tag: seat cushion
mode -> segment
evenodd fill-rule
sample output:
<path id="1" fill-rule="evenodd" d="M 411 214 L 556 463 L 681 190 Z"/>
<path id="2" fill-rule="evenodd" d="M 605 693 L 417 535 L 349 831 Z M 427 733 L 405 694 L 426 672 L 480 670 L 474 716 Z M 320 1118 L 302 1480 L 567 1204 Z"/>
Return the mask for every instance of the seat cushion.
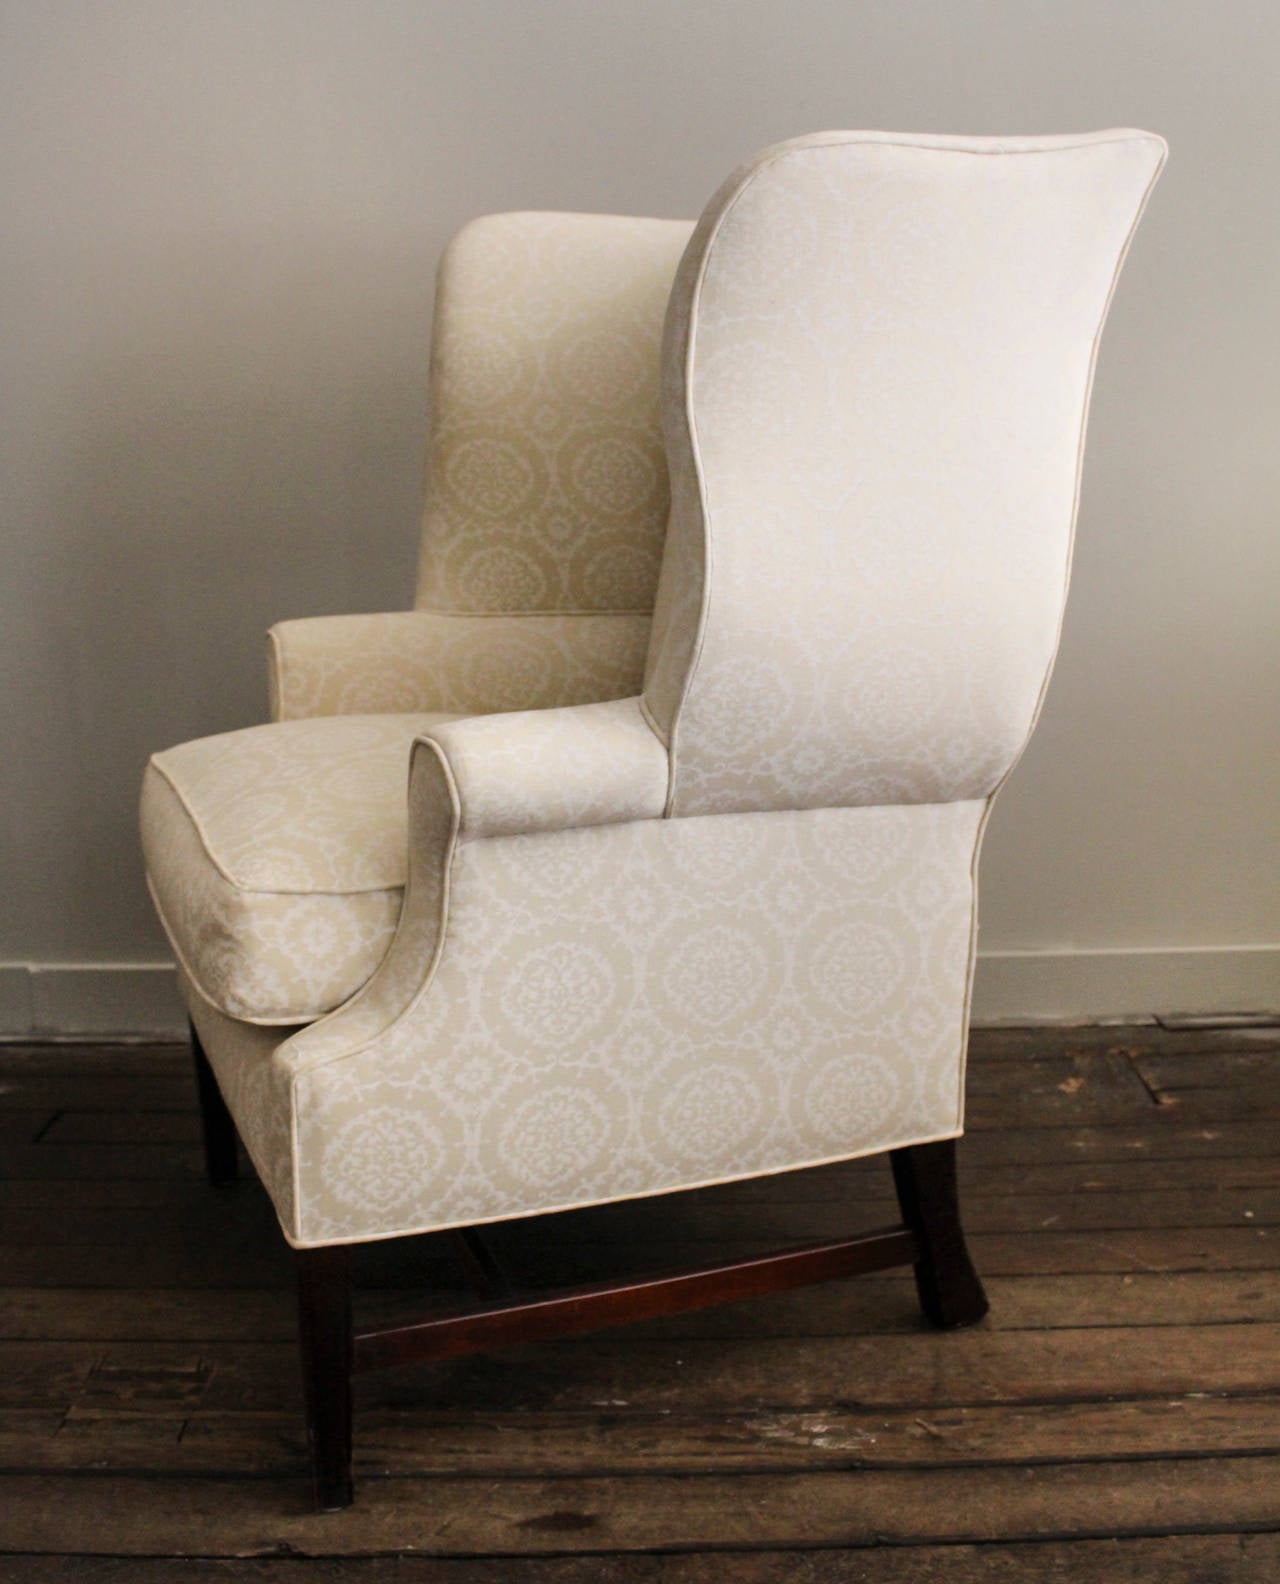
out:
<path id="1" fill-rule="evenodd" d="M 410 744 L 419 732 L 455 716 L 424 713 L 313 718 L 263 725 L 190 742 L 153 756 L 144 779 L 141 819 L 149 886 L 177 957 L 197 991 L 226 1015 L 261 1024 L 295 1024 L 311 1021 L 341 1004 L 374 972 L 390 944 L 400 913 L 407 861 L 407 780 Z"/>

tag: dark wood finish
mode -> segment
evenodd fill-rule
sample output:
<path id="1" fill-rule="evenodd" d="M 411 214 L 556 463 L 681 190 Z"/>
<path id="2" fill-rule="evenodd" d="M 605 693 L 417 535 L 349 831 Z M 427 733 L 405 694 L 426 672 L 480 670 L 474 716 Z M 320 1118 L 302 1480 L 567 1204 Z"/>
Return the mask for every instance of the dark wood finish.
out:
<path id="1" fill-rule="evenodd" d="M 608 1333 L 561 1346 L 482 1355 L 454 1368 L 435 1371 L 455 1420 L 498 1413 L 493 1404 L 536 1417 L 594 1420 L 597 1410 L 621 1397 L 641 1420 L 669 1415 L 817 1416 L 817 1425 L 846 1412 L 877 1422 L 907 1403 L 926 1418 L 967 1408 L 1123 1401 L 1159 1412 L 1197 1391 L 1218 1398 L 1266 1398 L 1280 1390 L 1280 1325 L 1273 1323 L 1146 1327 L 1133 1326 L 1054 1329 L 1051 1340 L 1038 1331 L 976 1331 L 940 1336 L 920 1327 L 891 1329 L 873 1318 L 871 1334 L 799 1335 Z M 289 1343 L 186 1344 L 0 1343 L 0 1407 L 34 1414 L 54 1402 L 75 1421 L 113 1414 L 142 1418 L 250 1413 L 276 1416 L 297 1409 L 293 1346 Z M 440 1404 L 424 1405 L 424 1379 L 386 1373 L 362 1382 L 361 1405 L 367 1413 L 413 1410 L 418 1424 Z M 853 1461 L 877 1460 L 876 1445 L 842 1447 Z M 303 1444 L 297 1418 L 292 1443 Z M 895 1362 L 891 1375 L 882 1366 L 887 1355 Z M 900 1306 L 904 1292 L 887 1295 Z"/>
<path id="2" fill-rule="evenodd" d="M 1030 1542 L 1019 1545 L 963 1545 L 795 1552 L 760 1550 L 648 1556 L 594 1555 L 546 1558 L 458 1559 L 400 1556 L 349 1557 L 340 1563 L 341 1584 L 727 1584 L 938 1584 L 1127 1584 L 1266 1584 L 1280 1577 L 1280 1536 L 1213 1534 L 1145 1537 L 1136 1539 Z M 10 1573 L 0 1560 L 0 1584 L 319 1584 L 331 1584 L 330 1565 L 303 1558 L 221 1560 L 211 1564 L 155 1558 L 133 1560 L 125 1577 L 114 1558 L 76 1557 L 74 1572 L 61 1559 L 26 1557 Z"/>
<path id="3" fill-rule="evenodd" d="M 157 1557 L 133 1559 L 123 1574 L 118 1559 L 92 1556 L 16 1558 L 11 1571 L 0 1558 L 0 1584 L 334 1584 L 339 1576 L 342 1584 L 727 1584 L 967 1584 L 1234 1584 L 1265 1584 L 1280 1577 L 1280 1534 L 1211 1533 L 1115 1539 L 1032 1541 L 1017 1544 L 917 1545 L 871 1549 L 711 1551 L 655 1556 L 605 1555 L 447 1559 L 407 1555 L 345 1557 L 333 1572 L 331 1563 L 306 1557 L 220 1559 L 214 1563 Z"/>
<path id="4" fill-rule="evenodd" d="M 294 1266 L 258 1184 L 247 1173 L 232 1200 L 207 1194 L 196 1116 L 175 1143 L 191 1059 L 185 1046 L 0 1048 L 0 1584 L 213 1584 L 320 1584 L 336 1572 L 353 1584 L 719 1584 L 922 1584 L 926 1578 L 1018 1584 L 1256 1584 L 1280 1575 L 1280 1216 L 1274 1191 L 1280 1147 L 1268 1078 L 1280 1062 L 1280 1031 L 1172 1031 L 1156 1028 L 976 1031 L 970 1049 L 976 1125 L 960 1148 L 967 1233 L 993 1305 L 985 1327 L 945 1336 L 921 1326 L 909 1268 L 635 1324 L 631 1328 L 361 1377 L 356 1418 L 361 1501 L 338 1518 L 308 1515 L 301 1497 L 309 1467 L 295 1361 Z M 692 1263 L 799 1230 L 810 1238 L 889 1220 L 893 1185 L 882 1160 L 675 1196 L 661 1205 L 618 1205 L 495 1229 L 488 1241 L 510 1271 L 555 1284 L 606 1279 L 622 1258 Z M 468 1296 L 448 1237 L 369 1246 L 352 1254 L 361 1327 L 406 1323 L 425 1284 L 446 1310 Z"/>
<path id="5" fill-rule="evenodd" d="M 890 1157 L 895 1185 L 905 1223 L 914 1233 L 920 1253 L 913 1267 L 921 1304 L 931 1324 L 943 1330 L 970 1326 L 985 1317 L 990 1306 L 967 1249 L 960 1221 L 956 1166 L 956 1142 L 952 1139 L 892 1151 Z"/>
<path id="6" fill-rule="evenodd" d="M 480 1297 L 497 1299 L 509 1297 L 512 1289 L 509 1278 L 479 1229 L 474 1227 L 457 1229 L 453 1234 L 454 1243 L 467 1278 Z"/>
<path id="7" fill-rule="evenodd" d="M 242 1236 L 202 1245 L 179 1233 L 168 1243 L 131 1242 L 123 1230 L 109 1242 L 50 1244 L 0 1241 L 0 1281 L 24 1289 L 98 1288 L 122 1293 L 163 1287 L 195 1296 L 215 1283 L 225 1293 L 250 1292 L 292 1281 L 292 1261 L 271 1218 L 255 1217 Z M 968 1240 L 985 1278 L 1043 1278 L 1238 1272 L 1280 1271 L 1280 1237 L 1273 1226 L 1251 1221 L 1239 1226 L 1113 1228 L 1063 1233 L 1052 1225 L 1012 1233 L 976 1234 Z M 572 1242 L 552 1245 L 559 1232 L 540 1221 L 521 1234 L 529 1268 L 537 1264 L 547 1285 L 564 1286 L 600 1278 L 618 1258 L 618 1228 L 594 1219 Z M 359 1250 L 361 1283 L 380 1288 L 445 1291 L 458 1282 L 458 1264 L 445 1249 L 435 1255 L 415 1240 L 404 1249 L 384 1244 Z M 669 1260 L 676 1247 L 693 1260 L 707 1240 L 674 1222 L 660 1248 L 650 1240 L 636 1248 L 637 1257 Z M 720 1242 L 750 1252 L 752 1220 L 745 1207 L 737 1231 Z"/>
<path id="8" fill-rule="evenodd" d="M 538 1341 L 766 1295 L 805 1285 L 875 1271 L 914 1261 L 916 1241 L 902 1229 L 890 1229 L 847 1241 L 813 1244 L 779 1253 L 641 1279 L 594 1284 L 397 1326 L 358 1331 L 354 1340 L 357 1370 L 385 1368 L 425 1360 L 439 1360 L 510 1345 Z"/>
<path id="9" fill-rule="evenodd" d="M 189 1022 L 200 1112 L 206 1172 L 210 1183 L 215 1186 L 224 1186 L 236 1180 L 238 1173 L 237 1133 L 234 1121 L 222 1095 L 215 1075 L 201 1044 L 194 1025 Z"/>
<path id="10" fill-rule="evenodd" d="M 301 1349 L 308 1443 L 311 1458 L 313 1491 L 316 1504 L 321 1511 L 336 1511 L 350 1504 L 353 1496 L 352 1467 L 352 1386 L 353 1344 L 351 1294 L 350 1251 L 345 1245 L 296 1250 L 299 1310 L 299 1340 Z"/>
<path id="11" fill-rule="evenodd" d="M 238 1344 L 296 1343 L 296 1301 L 292 1291 L 264 1289 L 94 1288 L 0 1286 L 0 1341 L 94 1343 L 108 1337 L 116 1344 L 174 1343 L 225 1349 L 221 1357 L 236 1358 Z M 1280 1322 L 1280 1269 L 993 1276 L 985 1284 L 1002 1329 L 986 1328 L 994 1348 L 1003 1333 L 1124 1328 L 1140 1330 L 1156 1314 L 1166 1327 L 1186 1327 L 1193 1338 L 1216 1326 Z M 646 1322 L 623 1335 L 646 1339 L 880 1336 L 902 1337 L 919 1329 L 915 1303 L 906 1301 L 913 1277 L 908 1273 L 869 1281 L 801 1289 L 760 1304 L 712 1309 Z M 360 1309 L 385 1324 L 410 1315 L 420 1301 L 420 1292 L 361 1286 Z M 449 1287 L 441 1266 L 440 1287 Z"/>
<path id="12" fill-rule="evenodd" d="M 464 1467 L 469 1479 L 620 1477 L 657 1474 L 736 1474 L 934 1467 L 979 1468 L 1028 1460 L 1063 1464 L 1090 1459 L 1157 1460 L 1179 1456 L 1191 1444 L 1205 1457 L 1274 1453 L 1276 1442 L 1275 1397 L 1203 1394 L 1178 1400 L 976 1405 L 930 1410 L 917 1407 L 760 1410 L 704 1406 L 695 1411 L 616 1411 L 508 1410 L 442 1414 L 429 1402 L 362 1406 L 355 1467 L 367 1479 L 390 1470 L 401 1477 L 454 1479 Z M 271 1478 L 284 1494 L 305 1462 L 298 1415 L 291 1411 L 206 1410 L 194 1413 L 175 1403 L 167 1413 L 136 1414 L 124 1408 L 77 1412 L 65 1419 L 36 1409 L 7 1411 L 3 1447 L 7 1464 L 33 1474 L 115 1472 L 217 1478 L 234 1469 L 240 1477 Z"/>
<path id="13" fill-rule="evenodd" d="M 942 1467 L 883 1470 L 683 1474 L 595 1475 L 586 1478 L 420 1479 L 393 1475 L 371 1482 L 367 1497 L 337 1520 L 282 1507 L 279 1488 L 259 1479 L 170 1477 L 151 1481 L 141 1507 L 136 1476 L 8 1476 L 4 1529 L 10 1548 L 39 1553 L 68 1550 L 122 1556 L 288 1554 L 332 1558 L 404 1551 L 456 1557 L 590 1553 L 599 1567 L 603 1554 L 772 1549 L 869 1551 L 884 1545 L 1016 1543 L 1044 1536 L 1091 1538 L 1105 1532 L 1127 1537 L 1275 1528 L 1280 1500 L 1280 1455 L 1081 1462 L 1060 1466 L 1006 1464 L 982 1470 Z M 1270 1580 L 1240 1571 L 1239 1584 L 1271 1584 Z"/>

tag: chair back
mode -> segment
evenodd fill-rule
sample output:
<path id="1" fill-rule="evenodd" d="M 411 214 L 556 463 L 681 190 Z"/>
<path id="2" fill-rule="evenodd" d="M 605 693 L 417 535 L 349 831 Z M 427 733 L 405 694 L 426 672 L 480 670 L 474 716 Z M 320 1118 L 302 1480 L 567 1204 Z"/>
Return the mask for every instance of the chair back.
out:
<path id="1" fill-rule="evenodd" d="M 1071 552 L 1085 420 L 1098 338 L 1122 259 L 1166 150 L 1158 136 L 1126 130 L 1073 137 L 994 139 L 831 132 L 773 147 L 730 178 L 705 211 L 680 265 L 669 306 L 664 347 L 664 421 L 673 500 L 646 678 L 645 708 L 672 750 L 669 812 L 688 815 L 762 809 L 963 801 L 988 797 L 1012 765 L 1033 727 L 1057 645 Z"/>

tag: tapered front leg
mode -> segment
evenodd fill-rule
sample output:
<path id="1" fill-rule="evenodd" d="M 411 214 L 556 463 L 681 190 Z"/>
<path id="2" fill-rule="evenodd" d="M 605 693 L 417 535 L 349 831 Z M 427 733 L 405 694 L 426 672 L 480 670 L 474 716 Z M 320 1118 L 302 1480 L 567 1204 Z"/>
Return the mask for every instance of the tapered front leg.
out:
<path id="1" fill-rule="evenodd" d="M 935 1327 L 951 1329 L 972 1325 L 987 1313 L 989 1304 L 968 1252 L 960 1220 L 956 1171 L 956 1143 L 954 1139 L 908 1147 L 890 1152 L 895 1184 L 904 1222 L 917 1239 L 920 1254 L 914 1267 L 917 1289 L 926 1317 Z"/>
<path id="2" fill-rule="evenodd" d="M 206 1171 L 210 1184 L 221 1186 L 235 1181 L 238 1175 L 237 1135 L 235 1125 L 193 1023 L 189 1022 L 201 1118 Z"/>
<path id="3" fill-rule="evenodd" d="M 299 1335 L 315 1500 L 318 1510 L 332 1511 L 347 1507 L 353 1499 L 352 1462 L 352 1321 L 349 1249 L 344 1245 L 296 1250 L 299 1306 Z"/>

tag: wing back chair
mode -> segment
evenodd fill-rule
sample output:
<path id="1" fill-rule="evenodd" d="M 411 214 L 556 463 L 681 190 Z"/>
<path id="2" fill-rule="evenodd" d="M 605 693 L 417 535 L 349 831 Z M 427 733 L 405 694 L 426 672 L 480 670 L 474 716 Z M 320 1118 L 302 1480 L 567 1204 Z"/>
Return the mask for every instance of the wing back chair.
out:
<path id="1" fill-rule="evenodd" d="M 484 221 L 454 244 L 442 274 L 421 597 L 430 613 L 288 624 L 275 632 L 277 723 L 158 754 L 143 793 L 148 869 L 195 1026 L 211 1174 L 229 1173 L 238 1129 L 298 1256 L 304 1371 L 319 1505 L 350 1501 L 351 1371 L 572 1330 L 895 1264 L 912 1263 L 927 1318 L 944 1327 L 978 1320 L 987 1306 L 960 1234 L 954 1178 L 976 925 L 975 862 L 992 799 L 1033 728 L 1056 647 L 1070 557 L 1086 411 L 1101 321 L 1165 146 L 1146 132 L 1117 131 L 1074 137 L 999 140 L 832 132 L 771 148 L 728 179 L 693 232 L 670 224 L 543 217 Z M 348 1244 L 456 1228 L 478 1262 L 477 1225 L 881 1153 L 890 1153 L 904 1224 L 886 1231 L 626 1284 L 603 1284 L 352 1334 Z M 651 416 L 659 365 L 670 510 L 643 687 L 637 674 L 666 500 Z M 530 285 L 524 252 L 531 245 L 556 266 Z M 408 757 L 407 814 L 393 790 Z M 670 287 L 660 359 L 653 328 Z"/>

